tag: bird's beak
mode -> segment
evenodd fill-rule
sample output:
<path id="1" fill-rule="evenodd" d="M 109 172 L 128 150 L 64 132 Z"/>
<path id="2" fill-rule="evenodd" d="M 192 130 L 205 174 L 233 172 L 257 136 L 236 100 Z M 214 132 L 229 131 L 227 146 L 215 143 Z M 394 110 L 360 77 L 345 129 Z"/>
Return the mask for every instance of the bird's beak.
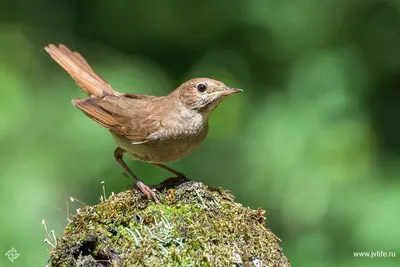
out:
<path id="1" fill-rule="evenodd" d="M 227 89 L 221 92 L 220 93 L 221 96 L 226 96 L 237 93 L 244 91 L 241 89 L 235 88 L 231 88 L 227 87 Z"/>

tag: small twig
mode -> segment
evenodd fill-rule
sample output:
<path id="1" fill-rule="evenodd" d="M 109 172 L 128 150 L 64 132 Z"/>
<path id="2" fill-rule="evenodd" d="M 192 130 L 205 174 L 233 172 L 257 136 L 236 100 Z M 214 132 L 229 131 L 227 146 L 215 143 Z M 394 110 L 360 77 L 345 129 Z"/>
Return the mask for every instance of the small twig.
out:
<path id="1" fill-rule="evenodd" d="M 70 197 L 70 201 L 73 202 L 77 202 L 84 206 L 88 206 L 86 204 L 79 200 L 73 197 Z"/>
<path id="2" fill-rule="evenodd" d="M 207 207 L 203 199 L 197 190 L 195 190 L 196 193 L 200 201 L 201 201 L 205 208 L 207 208 Z"/>
<path id="3" fill-rule="evenodd" d="M 129 232 L 134 239 L 135 241 L 135 245 L 138 246 L 140 245 L 140 241 L 133 231 L 127 227 L 125 229 Z"/>
<path id="4" fill-rule="evenodd" d="M 105 185 L 105 181 L 103 181 L 101 183 L 103 192 L 104 202 L 107 198 L 106 196 Z"/>

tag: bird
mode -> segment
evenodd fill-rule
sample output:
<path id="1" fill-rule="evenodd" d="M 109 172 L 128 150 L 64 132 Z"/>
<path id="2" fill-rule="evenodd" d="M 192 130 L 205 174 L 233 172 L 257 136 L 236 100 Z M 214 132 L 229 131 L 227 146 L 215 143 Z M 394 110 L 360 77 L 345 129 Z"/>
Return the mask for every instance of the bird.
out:
<path id="1" fill-rule="evenodd" d="M 115 159 L 134 180 L 135 184 L 143 194 L 154 199 L 156 203 L 160 203 L 155 193 L 145 184 L 131 170 L 125 162 L 123 156 L 127 155 L 132 159 L 150 163 L 172 173 L 177 177 L 186 178 L 184 174 L 165 165 L 185 157 L 198 148 L 206 137 L 209 129 L 209 116 L 215 109 L 227 96 L 244 91 L 242 89 L 232 88 L 220 81 L 205 77 L 193 78 L 183 83 L 166 96 L 158 96 L 128 93 L 121 93 L 115 90 L 101 77 L 95 72 L 84 58 L 78 52 L 72 51 L 65 45 L 49 44 L 43 48 L 55 62 L 59 64 L 88 95 L 88 97 L 72 99 L 72 104 L 88 117 L 108 130 L 117 145 L 114 154 Z"/>

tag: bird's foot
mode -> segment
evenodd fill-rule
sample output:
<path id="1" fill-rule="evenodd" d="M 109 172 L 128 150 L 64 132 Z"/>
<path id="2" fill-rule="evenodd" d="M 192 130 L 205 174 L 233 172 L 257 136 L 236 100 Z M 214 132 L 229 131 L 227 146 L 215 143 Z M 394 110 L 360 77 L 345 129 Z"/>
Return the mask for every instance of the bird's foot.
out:
<path id="1" fill-rule="evenodd" d="M 156 203 L 156 204 L 160 204 L 160 203 L 156 195 L 151 189 L 151 188 L 146 185 L 142 182 L 137 180 L 136 185 L 143 193 L 144 194 L 148 197 L 149 197 L 153 198 Z"/>

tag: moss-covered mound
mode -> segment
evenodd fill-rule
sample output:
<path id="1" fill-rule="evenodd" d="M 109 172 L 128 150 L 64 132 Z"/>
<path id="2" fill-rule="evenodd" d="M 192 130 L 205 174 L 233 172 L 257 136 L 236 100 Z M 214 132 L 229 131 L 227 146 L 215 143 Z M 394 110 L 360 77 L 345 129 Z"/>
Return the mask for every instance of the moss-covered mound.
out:
<path id="1" fill-rule="evenodd" d="M 179 185 L 163 184 L 159 187 L 161 205 L 155 204 L 153 200 L 143 198 L 141 194 L 134 190 L 128 190 L 115 195 L 95 206 L 89 206 L 81 209 L 67 226 L 50 259 L 51 266 L 290 266 L 289 262 L 278 245 L 279 239 L 264 226 L 263 210 L 252 210 L 234 202 L 232 195 L 222 190 L 211 188 L 199 182 L 187 181 Z"/>

